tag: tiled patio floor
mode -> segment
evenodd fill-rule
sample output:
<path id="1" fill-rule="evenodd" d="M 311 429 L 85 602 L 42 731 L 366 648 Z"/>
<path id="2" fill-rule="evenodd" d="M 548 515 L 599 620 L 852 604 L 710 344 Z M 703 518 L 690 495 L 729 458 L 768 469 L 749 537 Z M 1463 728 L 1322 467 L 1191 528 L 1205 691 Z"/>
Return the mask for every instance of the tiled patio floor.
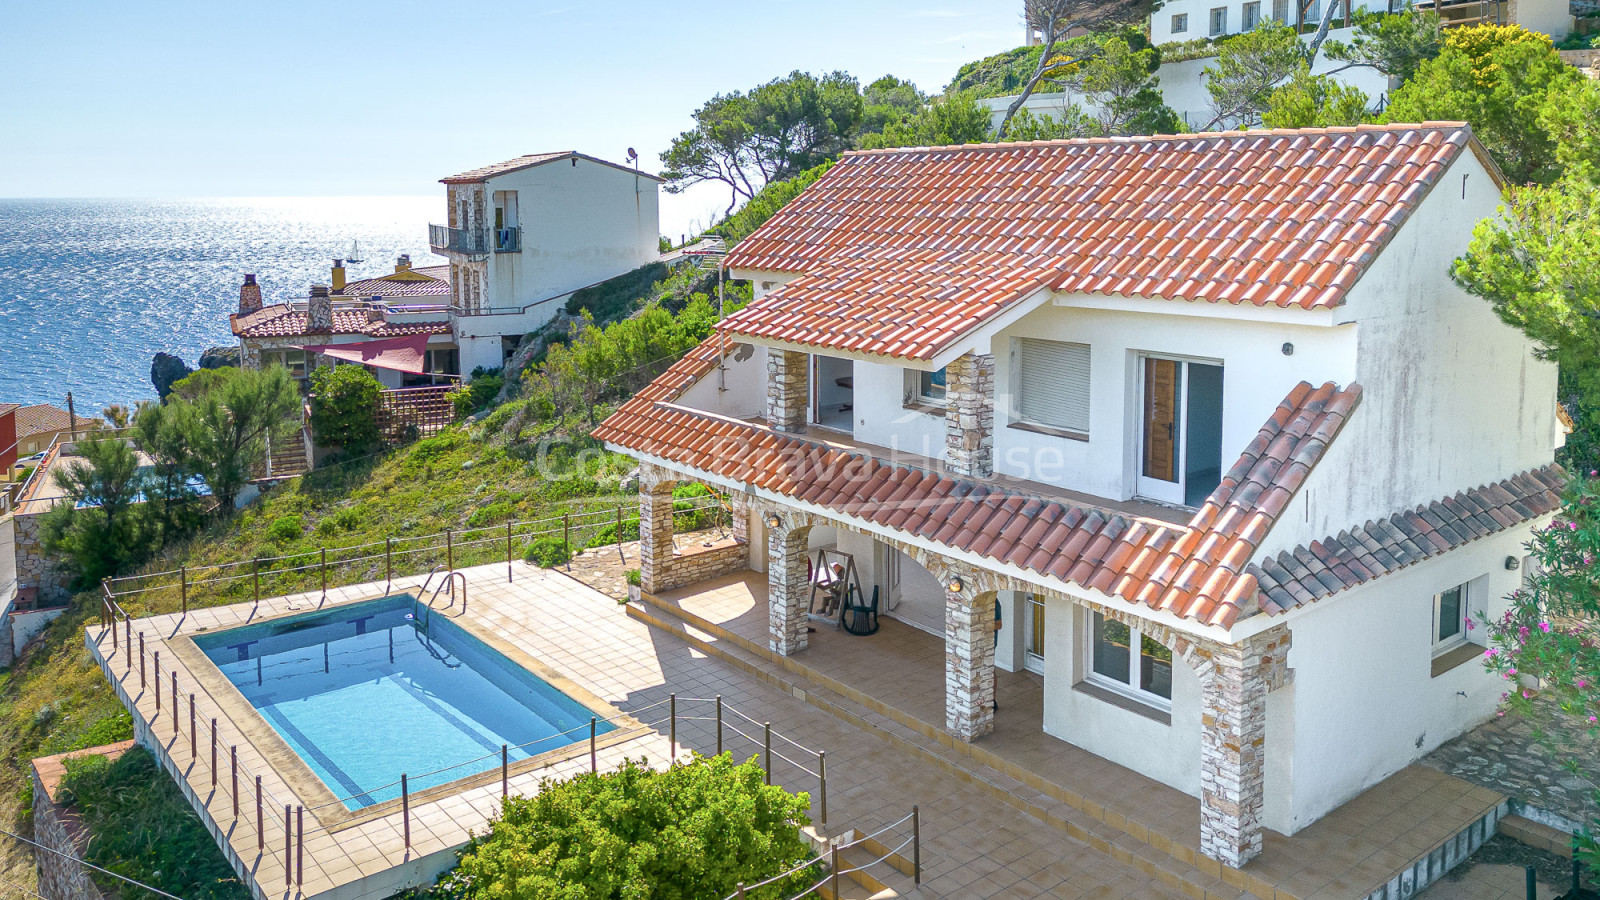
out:
<path id="1" fill-rule="evenodd" d="M 507 585 L 503 565 L 467 569 L 472 594 L 462 626 L 492 634 L 624 712 L 653 709 L 639 718 L 650 719 L 673 691 L 680 695 L 679 743 L 707 753 L 716 746 L 711 704 L 689 702 L 688 697 L 723 697 L 726 704 L 772 724 L 774 731 L 828 753 L 830 826 L 873 830 L 921 806 L 926 897 L 1103 897 L 1174 898 L 1184 894 L 1107 853 L 1041 823 L 973 783 L 949 778 L 941 768 L 905 754 L 880 734 L 847 723 L 665 633 L 634 620 L 615 601 L 561 575 L 517 564 L 515 582 Z M 101 628 L 91 625 L 86 636 L 123 700 L 135 710 L 137 728 L 153 732 L 158 752 L 241 869 L 259 878 L 264 896 L 376 897 L 377 881 L 364 881 L 411 859 L 409 871 L 420 873 L 466 839 L 468 829 L 481 829 L 497 807 L 498 778 L 464 791 L 412 804 L 413 853 L 403 852 L 399 810 L 389 810 L 328 832 L 317 811 L 307 810 L 304 890 L 284 891 L 282 803 L 302 804 L 292 772 L 244 739 L 254 715 L 227 686 L 197 698 L 201 729 L 216 716 L 222 747 L 239 744 L 241 765 L 262 777 L 276 807 L 266 818 L 266 848 L 257 850 L 250 780 L 244 780 L 241 817 L 232 817 L 226 749 L 221 755 L 219 787 L 211 788 L 208 735 L 198 743 L 198 759 L 189 754 L 187 696 L 207 681 L 181 663 L 179 737 L 172 735 L 170 700 L 157 716 L 152 689 L 141 690 L 137 650 L 132 665 Z M 314 596 L 265 600 L 257 611 L 247 604 L 137 620 L 132 631 L 145 637 L 147 652 L 162 649 L 164 687 L 186 636 L 316 605 Z M 615 765 L 623 754 L 660 761 L 668 755 L 664 723 L 648 733 L 602 751 L 601 766 Z M 816 791 L 813 776 L 777 758 L 773 778 L 794 790 Z M 381 594 L 381 584 L 330 590 L 328 605 L 370 598 Z M 588 767 L 587 752 L 547 771 L 559 775 Z M 540 771 L 514 777 L 512 790 L 533 791 Z M 757 745 L 736 746 L 729 728 L 729 748 L 753 755 Z"/>
<path id="2" fill-rule="evenodd" d="M 884 704 L 891 719 L 910 726 L 941 752 L 965 753 L 1008 776 L 1017 789 L 1031 795 L 1042 788 L 1049 797 L 1066 800 L 1078 818 L 1107 823 L 1210 874 L 1220 870 L 1216 863 L 1199 856 L 1199 800 L 1042 732 L 1043 688 L 1035 674 L 996 672 L 997 710 L 995 733 L 965 746 L 944 735 L 944 646 L 940 638 L 885 617 L 880 632 L 866 638 L 815 623 L 807 649 L 790 658 L 790 663 L 867 694 L 866 702 Z M 1263 854 L 1242 870 L 1256 894 L 1269 895 L 1274 889 L 1298 898 L 1365 896 L 1404 866 L 1450 837 L 1504 799 L 1502 795 L 1421 766 L 1412 766 L 1394 775 L 1292 837 L 1268 831 Z M 755 648 L 765 648 L 768 632 L 765 576 L 748 571 L 664 594 L 654 600 L 719 627 Z"/>

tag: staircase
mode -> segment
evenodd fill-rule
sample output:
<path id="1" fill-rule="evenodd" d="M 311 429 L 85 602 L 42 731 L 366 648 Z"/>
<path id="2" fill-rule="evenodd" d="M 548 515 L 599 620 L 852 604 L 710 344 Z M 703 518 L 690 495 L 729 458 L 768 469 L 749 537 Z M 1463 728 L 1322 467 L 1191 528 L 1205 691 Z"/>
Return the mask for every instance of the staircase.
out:
<path id="1" fill-rule="evenodd" d="M 260 477 L 272 480 L 280 480 L 302 475 L 311 470 L 307 449 L 309 438 L 306 426 L 303 425 L 299 433 L 287 439 L 275 441 L 268 435 L 264 467 Z"/>

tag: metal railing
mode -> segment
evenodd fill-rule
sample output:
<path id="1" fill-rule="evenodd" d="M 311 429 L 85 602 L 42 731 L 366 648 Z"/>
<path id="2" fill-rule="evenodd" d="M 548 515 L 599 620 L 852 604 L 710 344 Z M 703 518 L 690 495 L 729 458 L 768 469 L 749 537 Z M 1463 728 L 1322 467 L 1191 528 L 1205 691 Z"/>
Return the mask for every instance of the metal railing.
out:
<path id="1" fill-rule="evenodd" d="M 537 520 L 516 521 L 343 546 L 325 546 L 297 553 L 108 578 L 103 584 L 103 594 L 120 602 L 137 602 L 142 613 L 188 612 L 193 600 L 260 601 L 264 589 L 268 597 L 319 590 L 325 601 L 330 579 L 353 583 L 384 581 L 387 595 L 397 579 L 422 575 L 441 563 L 447 571 L 504 560 L 509 583 L 518 550 L 541 538 L 558 538 L 569 551 L 600 546 L 618 546 L 635 538 L 626 532 L 639 521 L 638 504 L 617 505 L 613 508 L 573 512 Z M 712 513 L 712 525 L 725 527 L 726 509 L 714 494 L 683 500 L 684 509 L 675 509 L 675 517 L 699 518 L 702 513 Z M 602 543 L 595 542 L 610 527 L 614 533 Z"/>
<path id="2" fill-rule="evenodd" d="M 482 230 L 476 229 L 470 230 L 450 227 L 446 225 L 429 224 L 429 243 L 432 250 L 470 254 L 486 254 L 489 249 L 488 235 Z"/>
<path id="3" fill-rule="evenodd" d="M 494 229 L 494 250 L 498 253 L 514 253 L 521 252 L 521 242 L 522 230 L 518 225 Z"/>
<path id="4" fill-rule="evenodd" d="M 148 648 L 144 631 L 134 633 L 132 617 L 103 584 L 101 630 L 94 640 L 103 649 L 108 636 L 111 651 L 102 655 L 102 670 L 112 684 L 126 689 L 131 707 L 136 671 L 138 692 L 153 692 L 156 712 L 147 723 L 156 748 L 177 779 L 209 777 L 210 793 L 196 796 L 196 802 L 219 824 L 230 813 L 234 821 L 253 816 L 257 852 L 255 872 L 267 853 L 267 813 L 282 808 L 284 887 L 303 885 L 306 805 L 281 799 L 265 787 L 262 776 L 239 762 L 239 743 L 226 744 L 226 763 L 222 762 L 222 726 L 235 728 L 216 698 L 198 684 L 184 694 L 177 671 L 168 670 L 168 684 L 162 685 L 161 653 Z M 757 719 L 723 702 L 722 698 L 679 697 L 675 695 L 611 717 L 592 716 L 586 724 L 514 747 L 504 743 L 499 751 L 419 774 L 401 773 L 395 781 L 308 808 L 313 812 L 363 799 L 362 807 L 395 800 L 373 796 L 398 787 L 404 852 L 411 854 L 412 783 L 473 765 L 477 769 L 427 787 L 436 787 L 492 770 L 481 763 L 499 756 L 501 799 L 510 798 L 511 752 L 520 751 L 525 759 L 578 743 L 586 731 L 589 776 L 598 775 L 600 722 L 608 724 L 607 734 L 626 728 L 640 734 L 667 726 L 670 765 L 679 765 L 678 725 L 687 721 L 716 721 L 716 756 L 725 752 L 725 732 L 731 732 L 758 744 L 766 783 L 772 784 L 774 756 L 818 778 L 818 799 L 821 824 L 827 826 L 826 751 L 813 751 L 773 729 L 770 721 L 760 721 L 761 739 L 725 723 L 730 716 L 755 724 Z M 910 814 L 866 836 L 830 848 L 830 873 L 797 897 L 806 896 L 831 878 L 837 894 L 837 878 L 885 861 L 911 847 L 914 879 L 920 884 L 920 823 L 915 805 Z M 838 852 L 873 841 L 910 821 L 913 836 L 869 862 L 849 868 L 840 867 Z M 816 760 L 814 770 L 772 749 L 774 737 Z M 741 885 L 732 898 L 803 871 L 818 861 L 814 858 L 756 885 Z M 714 703 L 715 716 L 680 716 L 679 703 Z M 180 766 L 175 751 L 186 732 L 190 766 Z M 170 743 L 160 742 L 163 714 L 169 721 Z M 111 666 L 120 653 L 126 670 L 120 678 Z M 319 826 L 332 844 L 339 844 L 338 833 Z M 532 751 L 559 738 L 570 738 L 562 744 Z M 228 787 L 226 796 L 218 788 L 225 773 Z M 666 715 L 645 716 L 666 706 Z M 202 699 L 209 708 L 202 717 Z"/>
<path id="5" fill-rule="evenodd" d="M 877 831 L 845 843 L 833 843 L 829 845 L 827 871 L 824 877 L 784 900 L 799 900 L 817 895 L 823 886 L 827 885 L 833 898 L 840 898 L 839 878 L 862 871 L 880 863 L 888 863 L 906 849 L 912 850 L 912 877 L 916 886 L 920 888 L 921 878 L 920 853 L 920 814 L 918 805 L 913 805 L 912 811 L 900 819 L 882 827 Z M 840 852 L 860 846 L 868 846 L 874 842 L 881 846 L 886 846 L 879 838 L 908 824 L 912 835 L 894 848 L 886 848 L 885 852 L 864 863 L 846 867 L 840 862 Z M 821 859 L 811 858 L 783 872 L 751 885 L 739 884 L 734 892 L 722 900 L 745 900 L 748 893 L 795 876 L 815 867 Z"/>

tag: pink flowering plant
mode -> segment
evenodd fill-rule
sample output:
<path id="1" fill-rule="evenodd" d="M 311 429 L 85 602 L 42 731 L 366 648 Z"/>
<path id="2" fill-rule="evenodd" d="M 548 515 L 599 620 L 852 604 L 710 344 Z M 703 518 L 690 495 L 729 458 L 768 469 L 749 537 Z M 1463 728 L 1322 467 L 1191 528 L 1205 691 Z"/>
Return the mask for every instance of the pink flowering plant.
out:
<path id="1" fill-rule="evenodd" d="M 1564 495 L 1561 512 L 1550 525 L 1536 530 L 1527 547 L 1535 564 L 1525 576 L 1523 586 L 1509 597 L 1509 607 L 1498 620 L 1481 619 L 1487 636 L 1484 664 L 1505 679 L 1504 710 L 1519 714 L 1532 713 L 1535 699 L 1551 703 L 1567 717 L 1565 729 L 1541 729 L 1535 735 L 1567 769 L 1586 778 L 1596 762 L 1589 747 L 1578 744 L 1578 737 L 1600 738 L 1600 564 L 1600 478 L 1574 478 Z M 1582 854 L 1591 868 L 1600 870 L 1600 847 L 1587 832 L 1582 839 Z"/>

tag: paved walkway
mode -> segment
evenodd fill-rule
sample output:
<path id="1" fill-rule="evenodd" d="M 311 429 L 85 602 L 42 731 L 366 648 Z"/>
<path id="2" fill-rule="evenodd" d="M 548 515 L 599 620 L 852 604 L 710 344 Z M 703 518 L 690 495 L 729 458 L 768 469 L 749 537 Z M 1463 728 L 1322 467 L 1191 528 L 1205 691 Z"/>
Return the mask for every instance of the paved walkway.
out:
<path id="1" fill-rule="evenodd" d="M 1600 741 L 1588 736 L 1573 720 L 1548 701 L 1535 701 L 1534 713 L 1526 717 L 1509 714 L 1494 719 L 1438 748 L 1422 761 L 1425 765 L 1502 793 L 1536 810 L 1555 815 L 1558 820 L 1547 823 L 1566 831 L 1592 823 L 1600 814 L 1594 793 L 1600 784 Z M 1580 761 L 1580 772 L 1573 772 L 1559 761 L 1568 758 Z"/>
<path id="2" fill-rule="evenodd" d="M 472 598 L 459 623 L 480 635 L 491 634 L 623 712 L 651 710 L 639 718 L 651 719 L 670 694 L 709 698 L 721 695 L 726 704 L 772 724 L 775 731 L 828 754 L 830 826 L 874 830 L 921 806 L 926 896 L 955 898 L 1100 897 L 1174 898 L 1182 893 L 1008 805 L 977 785 L 950 778 L 944 770 L 899 751 L 880 735 L 845 722 L 626 614 L 617 601 L 564 576 L 517 563 L 515 583 L 506 584 L 503 564 L 468 569 Z M 212 788 L 206 737 L 190 757 L 186 701 L 204 666 L 182 650 L 184 636 L 316 605 L 314 596 L 265 600 L 259 611 L 246 604 L 136 621 L 133 632 L 167 648 L 163 664 L 182 663 L 178 722 L 156 715 L 152 690 L 140 691 L 137 652 L 132 666 L 97 625 L 88 629 L 89 641 L 141 728 L 152 726 L 162 757 L 232 856 L 276 895 L 283 895 L 282 802 L 305 803 L 306 786 L 280 770 L 293 767 L 247 739 L 260 736 L 264 723 L 236 697 L 230 704 L 225 684 L 199 699 L 198 722 L 218 717 L 223 747 L 240 744 L 241 763 L 264 777 L 277 809 L 267 820 L 267 848 L 258 851 L 247 786 L 243 816 L 232 817 L 225 750 L 219 787 Z M 372 816 L 324 826 L 319 811 L 308 810 L 304 897 L 392 869 L 408 857 L 400 844 L 399 811 L 380 807 Z M 497 805 L 498 779 L 413 803 L 413 859 L 457 846 L 471 829 L 481 830 Z M 713 705 L 680 700 L 679 742 L 702 753 L 715 750 Z M 621 755 L 666 758 L 667 728 L 664 722 L 645 735 L 602 753 L 601 766 L 614 765 Z M 588 766 L 586 755 L 516 776 L 513 790 L 532 791 L 540 774 L 564 775 Z M 777 758 L 773 778 L 793 790 L 816 791 L 813 776 Z M 381 584 L 331 590 L 328 605 L 376 596 Z M 754 755 L 758 747 L 749 742 L 735 752 Z"/>

